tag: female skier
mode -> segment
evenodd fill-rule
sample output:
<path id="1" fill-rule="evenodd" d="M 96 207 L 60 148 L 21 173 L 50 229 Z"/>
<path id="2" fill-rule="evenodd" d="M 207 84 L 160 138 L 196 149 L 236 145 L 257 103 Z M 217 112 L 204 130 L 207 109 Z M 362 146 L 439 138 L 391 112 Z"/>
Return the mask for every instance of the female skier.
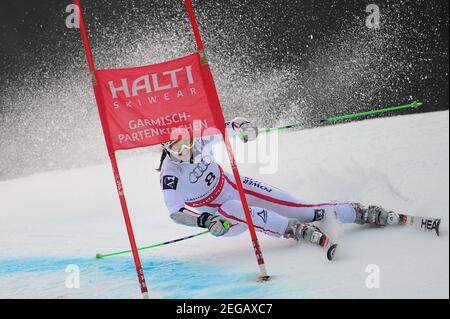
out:
<path id="1" fill-rule="evenodd" d="M 207 228 L 213 236 L 235 236 L 244 232 L 247 228 L 245 215 L 233 175 L 223 170 L 214 160 L 211 145 L 223 139 L 219 134 L 207 137 L 180 140 L 163 144 L 163 151 L 159 169 L 161 173 L 160 181 L 164 196 L 165 203 L 174 222 L 187 226 Z M 301 239 L 325 247 L 329 239 L 319 229 L 310 223 L 324 219 L 325 214 L 334 213 L 337 219 L 343 223 L 370 224 L 386 226 L 401 224 L 400 215 L 376 206 L 365 207 L 357 203 L 329 203 L 313 204 L 302 201 L 279 189 L 243 175 L 242 180 L 255 229 L 267 235 L 297 240 Z M 225 123 L 230 139 L 238 135 L 245 143 L 257 139 L 258 129 L 246 120 L 239 118 Z"/>

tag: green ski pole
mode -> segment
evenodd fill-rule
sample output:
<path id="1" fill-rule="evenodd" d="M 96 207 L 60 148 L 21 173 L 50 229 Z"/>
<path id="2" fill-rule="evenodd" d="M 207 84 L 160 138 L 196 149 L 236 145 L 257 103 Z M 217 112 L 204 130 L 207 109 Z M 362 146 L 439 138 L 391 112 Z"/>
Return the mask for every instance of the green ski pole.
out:
<path id="1" fill-rule="evenodd" d="M 200 233 L 195 234 L 185 237 L 169 241 L 162 243 L 152 245 L 139 248 L 138 247 L 138 251 L 146 250 L 163 246 L 178 242 L 189 239 L 201 236 L 206 234 L 210 232 L 209 231 L 205 231 Z M 96 256 L 97 259 L 102 259 L 108 257 L 120 255 L 125 254 L 132 252 L 131 250 L 125 250 L 121 251 L 103 254 L 99 253 Z"/>
<path id="2" fill-rule="evenodd" d="M 146 250 L 163 246 L 178 242 L 197 237 L 207 234 L 210 231 L 206 231 L 195 234 L 174 240 L 172 240 L 166 242 L 138 248 L 138 251 Z M 126 254 L 132 252 L 132 250 L 125 250 L 121 251 L 103 254 L 99 253 L 96 256 L 97 259 L 102 259 L 108 257 Z M 226 221 L 224 224 L 225 229 L 230 229 L 231 227 L 230 223 Z"/>
<path id="3" fill-rule="evenodd" d="M 405 105 L 386 108 L 364 112 L 345 115 L 327 118 L 320 121 L 323 123 L 329 123 L 333 124 L 341 120 L 350 119 L 366 116 L 393 111 L 411 108 L 417 108 L 423 105 L 423 103 L 419 101 L 415 101 L 415 102 Z M 282 131 L 288 129 L 298 128 L 302 128 L 302 124 L 294 124 L 292 125 L 288 125 L 270 128 L 262 128 L 258 130 L 258 133 L 271 133 L 277 131 Z"/>
<path id="4" fill-rule="evenodd" d="M 364 112 L 345 115 L 333 117 L 322 120 L 322 122 L 333 123 L 342 120 L 355 118 L 364 116 L 368 116 L 376 114 L 405 109 L 412 108 L 418 108 L 423 105 L 423 103 L 418 101 L 414 102 L 406 105 L 391 107 L 375 110 Z"/>

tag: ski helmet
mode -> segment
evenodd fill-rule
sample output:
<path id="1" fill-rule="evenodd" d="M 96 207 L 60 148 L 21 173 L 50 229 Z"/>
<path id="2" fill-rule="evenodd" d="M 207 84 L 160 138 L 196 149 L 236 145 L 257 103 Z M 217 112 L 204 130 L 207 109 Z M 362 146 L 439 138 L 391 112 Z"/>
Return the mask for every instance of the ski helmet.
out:
<path id="1" fill-rule="evenodd" d="M 184 161 L 180 158 L 184 155 L 182 154 L 186 155 L 186 150 L 190 151 L 191 157 L 190 162 L 192 158 L 199 154 L 199 150 L 198 143 L 195 139 L 184 139 L 182 140 L 172 141 L 165 143 L 161 144 L 163 149 L 168 155 L 171 160 L 178 162 L 182 162 Z"/>

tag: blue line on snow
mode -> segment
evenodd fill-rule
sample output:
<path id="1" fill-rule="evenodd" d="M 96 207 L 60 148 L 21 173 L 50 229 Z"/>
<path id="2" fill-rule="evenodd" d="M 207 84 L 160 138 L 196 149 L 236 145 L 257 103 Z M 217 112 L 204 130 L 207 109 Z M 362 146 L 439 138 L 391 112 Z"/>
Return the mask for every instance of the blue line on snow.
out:
<path id="1" fill-rule="evenodd" d="M 238 269 L 234 270 L 226 269 L 216 264 L 197 263 L 188 261 L 158 258 L 144 258 L 142 264 L 151 290 L 162 298 L 178 299 L 185 298 L 266 298 L 277 297 L 281 291 L 274 282 L 270 282 L 262 284 L 255 281 L 257 273 L 241 273 Z M 57 289 L 62 289 L 61 294 L 65 293 L 66 288 L 60 281 L 66 277 L 65 269 L 69 265 L 77 265 L 80 269 L 81 284 L 82 288 L 75 296 L 84 298 L 111 297 L 108 292 L 111 292 L 113 297 L 131 298 L 137 293 L 132 289 L 138 289 L 134 265 L 131 259 L 113 258 L 106 260 L 98 260 L 87 258 L 70 258 L 66 259 L 50 258 L 26 258 L 14 260 L 0 260 L 0 283 L 9 277 L 15 278 L 14 282 L 19 281 L 24 275 L 35 274 L 46 275 L 56 279 L 49 281 L 48 285 L 59 283 Z M 35 287 L 38 293 L 40 287 Z M 41 287 L 45 290 L 49 287 Z"/>

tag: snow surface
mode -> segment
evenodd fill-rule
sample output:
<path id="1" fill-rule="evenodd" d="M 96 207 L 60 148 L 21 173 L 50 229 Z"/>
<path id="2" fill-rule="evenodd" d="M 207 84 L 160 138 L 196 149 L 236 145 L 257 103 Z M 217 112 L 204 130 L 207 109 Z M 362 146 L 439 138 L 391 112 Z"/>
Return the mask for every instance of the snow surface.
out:
<path id="1" fill-rule="evenodd" d="M 327 218 L 325 226 L 340 244 L 335 261 L 330 264 L 321 249 L 305 244 L 259 235 L 268 270 L 274 279 L 266 283 L 256 283 L 258 270 L 248 233 L 234 238 L 214 238 L 208 235 L 140 253 L 152 298 L 449 298 L 449 239 L 448 235 L 449 179 L 449 112 L 445 111 L 379 119 L 281 134 L 279 138 L 279 153 L 273 153 L 280 163 L 276 174 L 260 175 L 255 165 L 240 165 L 241 174 L 249 175 L 289 191 L 300 198 L 314 202 L 330 200 L 356 201 L 368 204 L 377 204 L 399 212 L 443 218 L 441 237 L 407 228 L 370 228 L 353 225 L 341 225 Z M 129 249 L 128 241 L 110 167 L 103 165 L 81 169 L 49 172 L 0 183 L 0 298 L 141 298 L 131 255 L 99 260 L 94 259 L 95 253 Z M 157 152 L 143 152 L 120 160 L 123 181 L 139 247 L 196 233 L 200 230 L 174 224 L 168 217 L 159 188 L 159 174 L 154 171 L 159 159 Z M 66 287 L 68 265 L 76 265 L 80 268 L 81 288 L 71 289 Z M 371 290 L 366 285 L 368 265 L 378 265 L 380 272 L 380 288 Z"/>

